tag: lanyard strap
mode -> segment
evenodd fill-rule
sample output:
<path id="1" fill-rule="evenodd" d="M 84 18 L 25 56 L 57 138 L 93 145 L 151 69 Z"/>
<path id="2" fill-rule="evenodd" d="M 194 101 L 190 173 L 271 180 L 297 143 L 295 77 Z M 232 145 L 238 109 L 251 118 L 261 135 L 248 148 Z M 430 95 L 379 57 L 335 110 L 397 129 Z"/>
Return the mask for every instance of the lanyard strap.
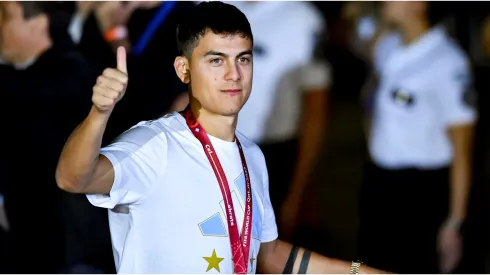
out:
<path id="1" fill-rule="evenodd" d="M 184 116 L 187 124 L 194 135 L 201 143 L 218 181 L 225 205 L 227 218 L 228 230 L 230 238 L 230 242 L 235 273 L 240 274 L 246 274 L 248 267 L 248 259 L 251 241 L 252 205 L 251 182 L 246 162 L 241 144 L 237 137 L 236 140 L 240 155 L 246 184 L 246 197 L 245 202 L 246 206 L 245 210 L 241 236 L 239 235 L 233 203 L 230 190 L 226 176 L 217 156 L 213 146 L 206 132 L 197 121 L 188 107 L 184 112 Z"/>
<path id="2" fill-rule="evenodd" d="M 159 10 L 157 11 L 152 19 L 147 26 L 145 30 L 139 39 L 134 46 L 132 52 L 136 55 L 141 55 L 152 38 L 160 26 L 162 24 L 173 9 L 177 3 L 174 1 L 164 1 L 160 6 Z"/>

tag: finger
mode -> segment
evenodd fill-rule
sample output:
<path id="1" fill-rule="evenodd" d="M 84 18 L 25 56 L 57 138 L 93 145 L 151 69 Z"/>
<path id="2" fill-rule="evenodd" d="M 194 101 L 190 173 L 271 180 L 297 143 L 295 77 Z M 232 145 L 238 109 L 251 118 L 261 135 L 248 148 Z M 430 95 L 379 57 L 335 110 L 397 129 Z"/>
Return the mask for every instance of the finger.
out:
<path id="1" fill-rule="evenodd" d="M 119 81 L 120 82 L 124 85 L 127 85 L 128 79 L 127 75 L 118 70 L 110 68 L 108 68 L 104 70 L 101 80 L 102 79 L 107 78 Z"/>
<path id="2" fill-rule="evenodd" d="M 117 48 L 117 69 L 127 75 L 127 70 L 126 55 L 126 51 L 124 47 L 121 46 Z"/>
<path id="3" fill-rule="evenodd" d="M 98 94 L 94 94 L 92 98 L 93 103 L 98 107 L 100 107 L 105 108 L 114 106 L 116 101 L 115 99 L 108 98 L 100 95 Z"/>
<path id="4" fill-rule="evenodd" d="M 112 91 L 114 91 L 118 93 L 122 93 L 125 89 L 125 85 L 120 82 L 120 81 L 113 79 L 105 78 L 101 78 L 99 83 L 97 84 L 108 89 Z"/>
<path id="5" fill-rule="evenodd" d="M 95 86 L 93 90 L 94 94 L 99 96 L 111 99 L 117 99 L 119 96 L 121 94 L 115 91 L 109 90 L 107 88 L 100 86 Z"/>

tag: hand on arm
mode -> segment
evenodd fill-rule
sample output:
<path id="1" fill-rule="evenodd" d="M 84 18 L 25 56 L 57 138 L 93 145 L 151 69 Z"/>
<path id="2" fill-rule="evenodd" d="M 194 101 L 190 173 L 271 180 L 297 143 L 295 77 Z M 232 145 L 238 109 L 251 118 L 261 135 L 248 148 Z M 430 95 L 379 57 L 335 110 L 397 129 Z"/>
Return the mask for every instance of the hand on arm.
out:
<path id="1" fill-rule="evenodd" d="M 128 31 L 126 25 L 134 11 L 139 7 L 139 1 L 128 1 L 126 5 L 121 1 L 108 1 L 98 5 L 95 9 L 95 14 L 101 33 L 109 44 L 110 44 L 115 52 L 120 45 L 130 52 L 131 44 L 128 37 Z"/>
<path id="2" fill-rule="evenodd" d="M 103 74 L 97 80 L 97 82 L 93 89 L 93 96 L 92 98 L 93 106 L 88 116 L 74 131 L 66 143 L 61 154 L 56 173 L 56 179 L 59 187 L 67 191 L 77 193 L 84 193 L 107 194 L 111 189 L 114 179 L 114 170 L 110 161 L 106 158 L 99 155 L 103 135 L 110 115 L 115 105 L 123 97 L 128 81 L 126 63 L 126 53 L 124 48 L 119 48 L 117 52 L 117 69 L 106 69 Z"/>
<path id="3" fill-rule="evenodd" d="M 258 258 L 258 264 L 260 272 L 274 274 L 307 274 L 347 274 L 351 273 L 352 263 L 335 259 L 325 257 L 318 254 L 302 248 L 298 248 L 288 243 L 278 240 L 276 240 L 271 242 L 262 244 L 260 250 Z M 361 264 L 358 274 L 385 274 L 386 272 L 365 266 Z"/>
<path id="4" fill-rule="evenodd" d="M 471 184 L 471 165 L 473 137 L 474 128 L 473 124 L 467 124 L 465 125 L 453 126 L 449 128 L 449 132 L 453 145 L 454 157 L 450 172 L 450 211 L 449 216 L 446 221 L 442 226 L 438 237 L 438 247 L 440 258 L 440 270 L 445 273 L 452 272 L 456 267 L 460 261 L 462 256 L 462 237 L 460 233 L 460 227 L 466 216 L 466 212 Z"/>

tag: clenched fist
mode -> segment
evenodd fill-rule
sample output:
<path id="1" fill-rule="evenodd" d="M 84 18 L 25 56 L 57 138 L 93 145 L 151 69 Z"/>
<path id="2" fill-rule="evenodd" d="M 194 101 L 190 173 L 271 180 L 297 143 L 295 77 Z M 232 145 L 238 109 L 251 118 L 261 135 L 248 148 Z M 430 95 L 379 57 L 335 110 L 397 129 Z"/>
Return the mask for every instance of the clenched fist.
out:
<path id="1" fill-rule="evenodd" d="M 98 77 L 97 81 L 93 89 L 92 103 L 99 112 L 111 112 L 115 105 L 124 95 L 128 82 L 126 59 L 126 52 L 123 46 L 117 49 L 117 69 L 109 68 L 105 69 L 102 75 Z"/>

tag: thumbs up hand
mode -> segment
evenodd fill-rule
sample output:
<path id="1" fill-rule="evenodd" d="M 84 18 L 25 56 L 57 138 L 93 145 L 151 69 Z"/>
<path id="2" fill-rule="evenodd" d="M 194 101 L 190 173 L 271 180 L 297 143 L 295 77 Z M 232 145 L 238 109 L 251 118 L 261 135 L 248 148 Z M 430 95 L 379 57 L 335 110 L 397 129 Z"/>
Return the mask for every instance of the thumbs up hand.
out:
<path id="1" fill-rule="evenodd" d="M 126 52 L 124 47 L 119 47 L 117 50 L 117 69 L 109 68 L 105 69 L 102 75 L 98 77 L 97 81 L 93 89 L 93 93 L 92 100 L 93 104 L 98 111 L 102 113 L 110 113 L 113 109 L 115 105 L 123 96 L 126 90 L 128 80 L 126 58 Z"/>

